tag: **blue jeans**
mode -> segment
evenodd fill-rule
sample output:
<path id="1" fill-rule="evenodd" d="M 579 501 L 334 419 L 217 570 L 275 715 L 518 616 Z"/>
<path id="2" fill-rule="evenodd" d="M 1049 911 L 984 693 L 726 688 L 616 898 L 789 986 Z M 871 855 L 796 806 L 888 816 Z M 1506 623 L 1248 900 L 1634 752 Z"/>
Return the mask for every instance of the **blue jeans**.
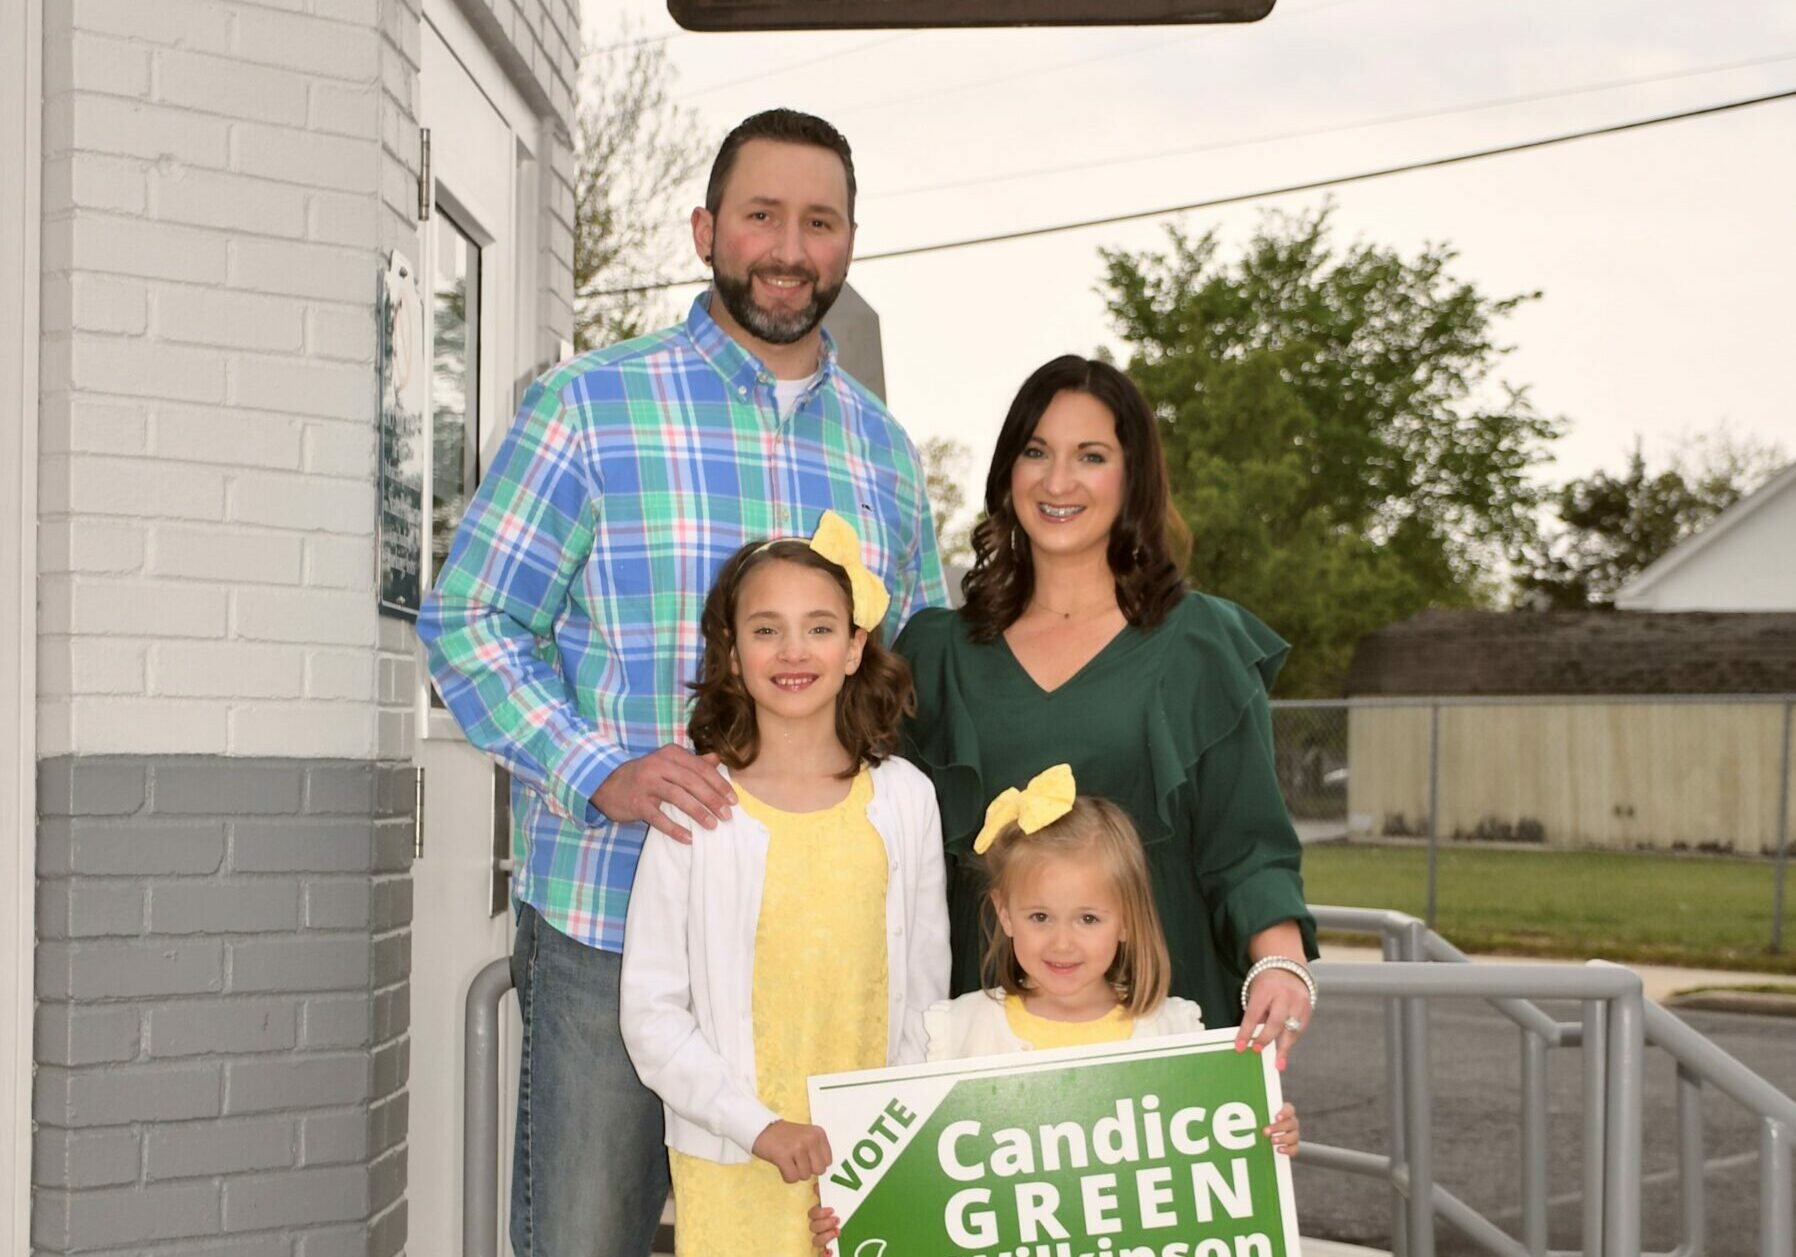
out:
<path id="1" fill-rule="evenodd" d="M 552 928 L 528 905 L 521 907 L 511 963 L 523 1024 L 510 1229 L 516 1257 L 648 1257 L 669 1186 L 661 1101 L 641 1083 L 627 1055 L 619 1030 L 620 955 L 583 945 Z"/>

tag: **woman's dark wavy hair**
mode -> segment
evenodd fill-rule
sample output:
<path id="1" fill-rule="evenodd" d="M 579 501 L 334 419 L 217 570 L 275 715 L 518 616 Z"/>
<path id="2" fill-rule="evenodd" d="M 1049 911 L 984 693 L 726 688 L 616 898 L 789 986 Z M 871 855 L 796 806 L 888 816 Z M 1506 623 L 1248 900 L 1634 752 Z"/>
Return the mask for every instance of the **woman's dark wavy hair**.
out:
<path id="1" fill-rule="evenodd" d="M 1125 467 L 1124 500 L 1108 541 L 1108 562 L 1115 579 L 1118 605 L 1131 625 L 1149 629 L 1160 623 L 1185 593 L 1183 569 L 1189 557 L 1190 535 L 1171 505 L 1165 459 L 1153 414 L 1140 390 L 1128 376 L 1109 363 L 1068 354 L 1046 363 L 1028 377 L 1013 400 L 996 444 L 986 483 L 983 518 L 972 534 L 974 565 L 962 580 L 963 614 L 974 641 L 992 641 L 1021 616 L 1033 593 L 1034 575 L 1029 543 L 1011 500 L 1011 474 L 1049 404 L 1062 391 L 1083 392 L 1103 404 L 1113 417 Z"/>
<path id="2" fill-rule="evenodd" d="M 846 570 L 818 554 L 802 539 L 784 539 L 768 543 L 759 540 L 743 546 L 726 562 L 707 599 L 701 618 L 704 651 L 698 680 L 690 685 L 696 696 L 687 730 L 698 753 L 715 753 L 732 771 L 753 764 L 759 749 L 754 702 L 734 667 L 736 611 L 741 588 L 749 574 L 775 560 L 828 573 L 839 587 L 846 607 L 852 607 L 852 590 Z M 836 703 L 836 735 L 851 757 L 852 767 L 842 775 L 850 778 L 863 766 L 877 765 L 898 751 L 901 720 L 915 711 L 915 698 L 909 664 L 882 644 L 880 627 L 868 633 L 858 669 L 846 677 Z"/>

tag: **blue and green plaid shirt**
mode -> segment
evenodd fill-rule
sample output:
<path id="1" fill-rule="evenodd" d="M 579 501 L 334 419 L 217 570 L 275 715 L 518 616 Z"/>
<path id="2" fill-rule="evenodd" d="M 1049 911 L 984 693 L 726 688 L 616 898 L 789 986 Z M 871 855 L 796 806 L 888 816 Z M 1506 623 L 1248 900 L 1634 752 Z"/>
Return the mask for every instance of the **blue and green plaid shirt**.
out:
<path id="1" fill-rule="evenodd" d="M 470 506 L 417 623 L 437 689 L 472 742 L 500 759 L 513 774 L 513 894 L 570 937 L 607 950 L 621 950 L 626 907 L 646 826 L 613 823 L 588 800 L 615 767 L 670 742 L 685 743 L 689 690 L 701 660 L 700 610 L 727 556 L 752 538 L 809 534 L 826 508 L 856 525 L 866 562 L 892 590 L 887 642 L 915 610 L 947 601 L 919 456 L 903 430 L 875 398 L 838 368 L 827 336 L 823 369 L 784 422 L 778 417 L 772 375 L 709 317 L 707 293 L 697 299 L 683 325 L 572 359 L 537 379 Z"/>

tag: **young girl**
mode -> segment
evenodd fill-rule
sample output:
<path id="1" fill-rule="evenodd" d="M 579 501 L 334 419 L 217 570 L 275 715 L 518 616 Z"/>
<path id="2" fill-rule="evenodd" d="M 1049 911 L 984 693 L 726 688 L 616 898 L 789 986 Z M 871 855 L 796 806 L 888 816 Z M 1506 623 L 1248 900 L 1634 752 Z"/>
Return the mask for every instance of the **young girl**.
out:
<path id="1" fill-rule="evenodd" d="M 933 1005 L 926 1011 L 927 1060 L 934 1061 L 1188 1033 L 1204 1029 L 1199 1005 L 1167 994 L 1171 968 L 1140 840 L 1123 810 L 1107 800 L 1077 795 L 1071 768 L 1062 763 L 1041 773 L 1022 790 L 1008 789 L 992 803 L 972 849 L 984 858 L 989 890 L 983 907 L 993 927 L 984 960 L 985 989 Z M 1264 1131 L 1280 1154 L 1293 1155 L 1299 1146 L 1299 1125 L 1293 1106 L 1285 1103 Z M 818 1206 L 811 1211 L 813 1243 L 822 1247 L 837 1237 L 835 1213 Z"/>
<path id="2" fill-rule="evenodd" d="M 831 1154 L 822 1131 L 809 1123 L 807 1076 L 922 1059 L 922 1011 L 947 994 L 948 939 L 942 841 L 934 793 L 924 775 L 893 755 L 911 692 L 908 670 L 877 638 L 889 600 L 877 577 L 860 562 L 858 537 L 843 519 L 827 511 L 813 539 L 750 544 L 727 561 L 703 610 L 704 657 L 689 729 L 696 750 L 719 757 L 740 804 L 709 832 L 670 811 L 693 835 L 689 846 L 652 833 L 643 850 L 628 909 L 621 995 L 622 1034 L 642 1081 L 663 1098 L 677 1215 L 676 1249 L 680 1257 L 763 1257 L 810 1252 L 807 1212 Z"/>

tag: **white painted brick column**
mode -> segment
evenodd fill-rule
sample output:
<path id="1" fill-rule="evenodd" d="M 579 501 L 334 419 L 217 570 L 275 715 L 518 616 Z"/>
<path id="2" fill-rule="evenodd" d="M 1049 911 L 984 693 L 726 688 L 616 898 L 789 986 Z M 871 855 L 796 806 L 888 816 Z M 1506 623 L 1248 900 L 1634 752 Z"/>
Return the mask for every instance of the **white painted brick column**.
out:
<path id="1" fill-rule="evenodd" d="M 41 1252 L 391 1256 L 405 1249 L 411 914 L 409 773 L 417 679 L 410 624 L 377 616 L 374 540 L 376 453 L 375 295 L 390 250 L 418 259 L 418 126 L 421 0 L 70 0 L 45 6 L 37 724 L 40 780 L 33 1246 Z M 532 99 L 565 123 L 571 115 L 578 27 L 575 0 L 458 0 Z M 534 308 L 520 313 L 540 361 L 571 335 L 572 156 L 564 130 L 543 153 Z"/>
<path id="2" fill-rule="evenodd" d="M 374 284 L 384 247 L 416 248 L 415 224 L 387 203 L 407 175 L 382 140 L 414 141 L 415 63 L 400 66 L 411 85 L 395 94 L 383 86 L 382 58 L 418 15 L 402 3 L 319 3 L 303 14 L 275 5 L 99 0 L 49 14 L 46 145 L 40 730 L 42 754 L 160 752 L 342 756 L 408 755 L 403 719 L 379 747 L 380 709 L 403 710 L 411 695 L 380 696 L 377 673 L 383 638 L 373 604 Z"/>

